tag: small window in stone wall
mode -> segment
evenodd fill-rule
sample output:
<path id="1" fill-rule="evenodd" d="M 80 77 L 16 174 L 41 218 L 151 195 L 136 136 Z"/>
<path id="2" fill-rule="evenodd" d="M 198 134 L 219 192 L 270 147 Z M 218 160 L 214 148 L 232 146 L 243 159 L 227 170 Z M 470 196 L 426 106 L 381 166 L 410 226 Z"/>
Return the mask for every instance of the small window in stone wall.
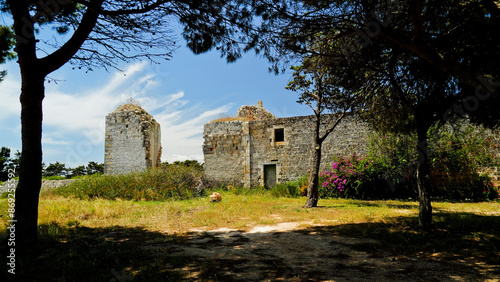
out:
<path id="1" fill-rule="evenodd" d="M 275 142 L 284 142 L 284 128 L 276 128 L 275 130 L 274 128 Z"/>

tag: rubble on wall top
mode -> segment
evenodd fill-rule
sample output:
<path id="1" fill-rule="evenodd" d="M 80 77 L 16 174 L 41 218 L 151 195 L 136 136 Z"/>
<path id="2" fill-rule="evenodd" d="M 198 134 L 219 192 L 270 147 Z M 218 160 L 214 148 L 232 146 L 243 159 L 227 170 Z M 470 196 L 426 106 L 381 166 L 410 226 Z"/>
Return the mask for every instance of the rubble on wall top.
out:
<path id="1" fill-rule="evenodd" d="M 113 113 L 124 112 L 133 112 L 136 114 L 141 116 L 141 120 L 155 122 L 154 118 L 146 111 L 136 103 L 127 103 L 116 107 L 118 108 L 113 111 Z"/>
<path id="2" fill-rule="evenodd" d="M 245 121 L 262 120 L 266 120 L 275 119 L 277 118 L 263 107 L 262 101 L 258 101 L 258 106 L 252 105 L 244 105 L 238 109 L 236 117 L 224 117 L 217 119 L 211 122 L 235 121 Z"/>
<path id="3" fill-rule="evenodd" d="M 276 117 L 261 106 L 262 105 L 256 106 L 253 105 L 249 106 L 245 106 L 245 105 L 238 109 L 237 117 L 246 120 L 263 120 L 276 119 Z"/>

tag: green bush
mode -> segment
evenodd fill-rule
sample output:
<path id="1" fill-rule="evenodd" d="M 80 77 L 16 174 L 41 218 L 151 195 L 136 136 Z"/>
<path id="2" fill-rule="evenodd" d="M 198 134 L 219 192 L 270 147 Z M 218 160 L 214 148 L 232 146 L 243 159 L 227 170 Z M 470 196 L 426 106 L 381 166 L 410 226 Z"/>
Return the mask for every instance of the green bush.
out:
<path id="1" fill-rule="evenodd" d="M 366 156 L 359 157 L 353 154 L 350 158 L 342 158 L 335 160 L 330 170 L 323 171 L 320 175 L 322 184 L 319 189 L 320 197 L 327 198 L 334 197 L 363 199 L 381 199 L 394 198 L 394 194 L 387 180 L 387 172 L 391 170 L 387 165 L 380 161 L 370 159 Z"/>
<path id="2" fill-rule="evenodd" d="M 471 126 L 462 126 L 464 127 L 453 130 L 446 128 L 437 132 L 432 141 L 431 154 L 433 174 L 442 176 L 434 182 L 432 194 L 445 199 L 454 200 L 465 200 L 482 201 L 495 199 L 498 195 L 498 191 L 494 188 L 489 176 L 485 174 L 481 175 L 477 172 L 484 167 L 490 167 L 498 165 L 494 152 L 496 145 L 492 143 L 492 138 L 487 136 L 484 131 L 480 131 L 476 128 Z"/>
<path id="3" fill-rule="evenodd" d="M 298 182 L 288 182 L 286 183 L 279 183 L 274 187 L 270 189 L 270 192 L 272 196 L 277 197 L 290 197 L 294 198 L 299 196 L 300 194 L 300 187 Z"/>
<path id="4" fill-rule="evenodd" d="M 56 193 L 66 196 L 72 195 L 79 198 L 91 199 L 95 198 L 114 199 L 119 198 L 129 200 L 167 200 L 172 199 L 179 200 L 203 195 L 204 191 L 201 187 L 201 172 L 195 168 L 178 165 L 170 165 L 162 170 L 161 168 L 151 169 L 141 172 L 122 175 L 94 175 L 81 178 L 64 187 L 56 188 Z"/>
<path id="5" fill-rule="evenodd" d="M 498 190 L 493 185 L 490 177 L 486 174 L 481 175 L 477 174 L 467 176 L 467 178 L 459 178 L 448 181 L 436 188 L 433 194 L 439 197 L 450 200 L 459 200 L 482 201 L 487 201 L 497 199 L 499 195 Z"/>
<path id="6" fill-rule="evenodd" d="M 417 190 L 416 172 L 418 165 L 418 160 L 416 152 L 416 140 L 415 136 L 388 134 L 380 134 L 374 133 L 371 138 L 368 156 L 358 157 L 354 155 L 347 159 L 341 158 L 334 159 L 331 168 L 326 170 L 321 173 L 320 197 L 338 197 L 364 199 L 414 198 L 418 195 Z M 429 156 L 431 168 L 432 189 L 431 196 L 452 200 L 472 200 L 479 201 L 495 199 L 498 195 L 498 190 L 492 185 L 491 180 L 487 175 L 479 175 L 478 170 L 483 167 L 497 166 L 494 150 L 498 147 L 492 143 L 492 138 L 485 135 L 474 127 L 465 126 L 459 130 L 452 131 L 447 127 L 430 131 Z"/>

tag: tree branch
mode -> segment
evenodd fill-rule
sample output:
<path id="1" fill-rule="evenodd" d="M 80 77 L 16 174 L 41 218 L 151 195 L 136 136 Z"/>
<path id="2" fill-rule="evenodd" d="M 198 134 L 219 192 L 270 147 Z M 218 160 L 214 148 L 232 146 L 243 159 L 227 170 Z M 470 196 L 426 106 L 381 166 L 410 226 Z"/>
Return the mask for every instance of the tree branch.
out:
<path id="1" fill-rule="evenodd" d="M 340 124 L 341 120 L 345 117 L 347 113 L 346 109 L 344 109 L 341 115 L 337 119 L 333 125 L 325 131 L 324 135 L 319 138 L 321 144 L 327 137 L 328 137 L 330 133 L 334 131 L 336 127 Z M 333 113 L 332 116 L 334 115 Z"/>
<path id="2" fill-rule="evenodd" d="M 417 45 L 419 42 L 423 42 L 423 38 L 425 30 L 424 29 L 423 21 L 422 16 L 422 4 L 420 0 L 411 0 L 410 5 L 409 12 L 412 18 L 413 25 L 414 29 L 414 36 L 412 40 L 413 42 L 417 42 Z"/>
<path id="3" fill-rule="evenodd" d="M 141 8 L 133 9 L 123 9 L 111 11 L 107 10 L 99 9 L 99 14 L 106 16 L 119 16 L 124 15 L 141 14 L 146 13 L 152 11 L 166 3 L 171 2 L 168 0 L 162 0 L 154 3 L 150 5 L 145 6 Z"/>
<path id="4" fill-rule="evenodd" d="M 411 51 L 418 56 L 436 67 L 442 71 L 459 79 L 468 85 L 474 87 L 478 85 L 477 77 L 482 74 L 470 74 L 469 69 L 454 61 L 447 59 L 444 55 L 440 53 L 431 46 L 425 43 L 421 42 L 410 41 L 401 38 L 395 35 L 388 30 L 383 30 L 380 35 L 388 40 L 397 44 L 402 47 Z"/>
<path id="5" fill-rule="evenodd" d="M 40 64 L 43 69 L 43 73 L 46 75 L 56 70 L 66 63 L 74 56 L 91 33 L 97 22 L 99 14 L 95 11 L 99 11 L 104 1 L 105 0 L 91 0 L 78 28 L 73 35 L 61 48 L 49 55 L 41 59 L 40 60 Z"/>

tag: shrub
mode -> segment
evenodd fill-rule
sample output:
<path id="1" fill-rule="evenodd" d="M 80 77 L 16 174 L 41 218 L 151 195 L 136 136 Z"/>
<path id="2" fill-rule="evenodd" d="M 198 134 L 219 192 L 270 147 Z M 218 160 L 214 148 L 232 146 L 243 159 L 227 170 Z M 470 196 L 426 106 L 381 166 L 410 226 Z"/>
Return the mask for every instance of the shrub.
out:
<path id="1" fill-rule="evenodd" d="M 483 201 L 493 200 L 498 198 L 499 194 L 498 190 L 494 186 L 491 181 L 491 178 L 486 174 L 481 175 L 477 174 L 467 176 L 467 178 L 455 178 L 454 180 L 448 181 L 436 188 L 433 195 L 450 200 L 460 200 Z"/>
<path id="2" fill-rule="evenodd" d="M 446 128 L 437 132 L 432 142 L 431 153 L 433 174 L 439 176 L 434 179 L 433 195 L 446 199 L 455 200 L 468 200 L 481 201 L 494 199 L 499 195 L 491 182 L 491 178 L 486 174 L 479 174 L 478 172 L 481 168 L 494 166 L 498 165 L 494 152 L 496 145 L 492 143 L 492 138 L 472 126 L 464 126 L 453 131 Z"/>
<path id="3" fill-rule="evenodd" d="M 346 159 L 334 159 L 332 168 L 321 173 L 320 197 L 345 197 L 363 199 L 407 198 L 417 196 L 416 171 L 418 164 L 416 149 L 416 137 L 408 135 L 382 134 L 374 133 L 371 137 L 368 155 L 360 158 L 354 155 Z M 464 126 L 459 130 L 451 131 L 449 127 L 444 127 L 439 130 L 433 129 L 430 132 L 433 137 L 430 141 L 429 150 L 432 170 L 431 175 L 433 188 L 431 196 L 454 200 L 473 200 L 478 201 L 498 198 L 498 190 L 492 185 L 491 180 L 487 175 L 479 175 L 478 170 L 483 167 L 498 166 L 494 151 L 497 146 L 492 143 L 492 139 L 471 126 Z"/>
<path id="4" fill-rule="evenodd" d="M 386 175 L 389 168 L 383 162 L 372 160 L 365 156 L 360 157 L 353 155 L 349 158 L 341 158 L 335 161 L 330 170 L 324 170 L 320 175 L 321 179 L 320 196 L 325 198 L 334 197 L 365 199 L 383 199 L 392 197 L 392 191 L 386 180 Z"/>
<path id="5" fill-rule="evenodd" d="M 169 165 L 167 168 L 161 168 L 151 169 L 141 172 L 122 175 L 95 175 L 84 177 L 64 187 L 55 189 L 57 193 L 66 196 L 72 195 L 81 198 L 95 198 L 114 199 L 119 198 L 129 200 L 155 200 L 184 199 L 202 195 L 204 192 L 201 186 L 201 172 L 195 168 L 178 165 Z"/>
<path id="6" fill-rule="evenodd" d="M 270 192 L 272 196 L 277 197 L 292 197 L 294 198 L 299 196 L 300 194 L 300 187 L 298 183 L 299 182 L 289 182 L 285 183 L 279 183 L 274 187 L 270 189 Z"/>

